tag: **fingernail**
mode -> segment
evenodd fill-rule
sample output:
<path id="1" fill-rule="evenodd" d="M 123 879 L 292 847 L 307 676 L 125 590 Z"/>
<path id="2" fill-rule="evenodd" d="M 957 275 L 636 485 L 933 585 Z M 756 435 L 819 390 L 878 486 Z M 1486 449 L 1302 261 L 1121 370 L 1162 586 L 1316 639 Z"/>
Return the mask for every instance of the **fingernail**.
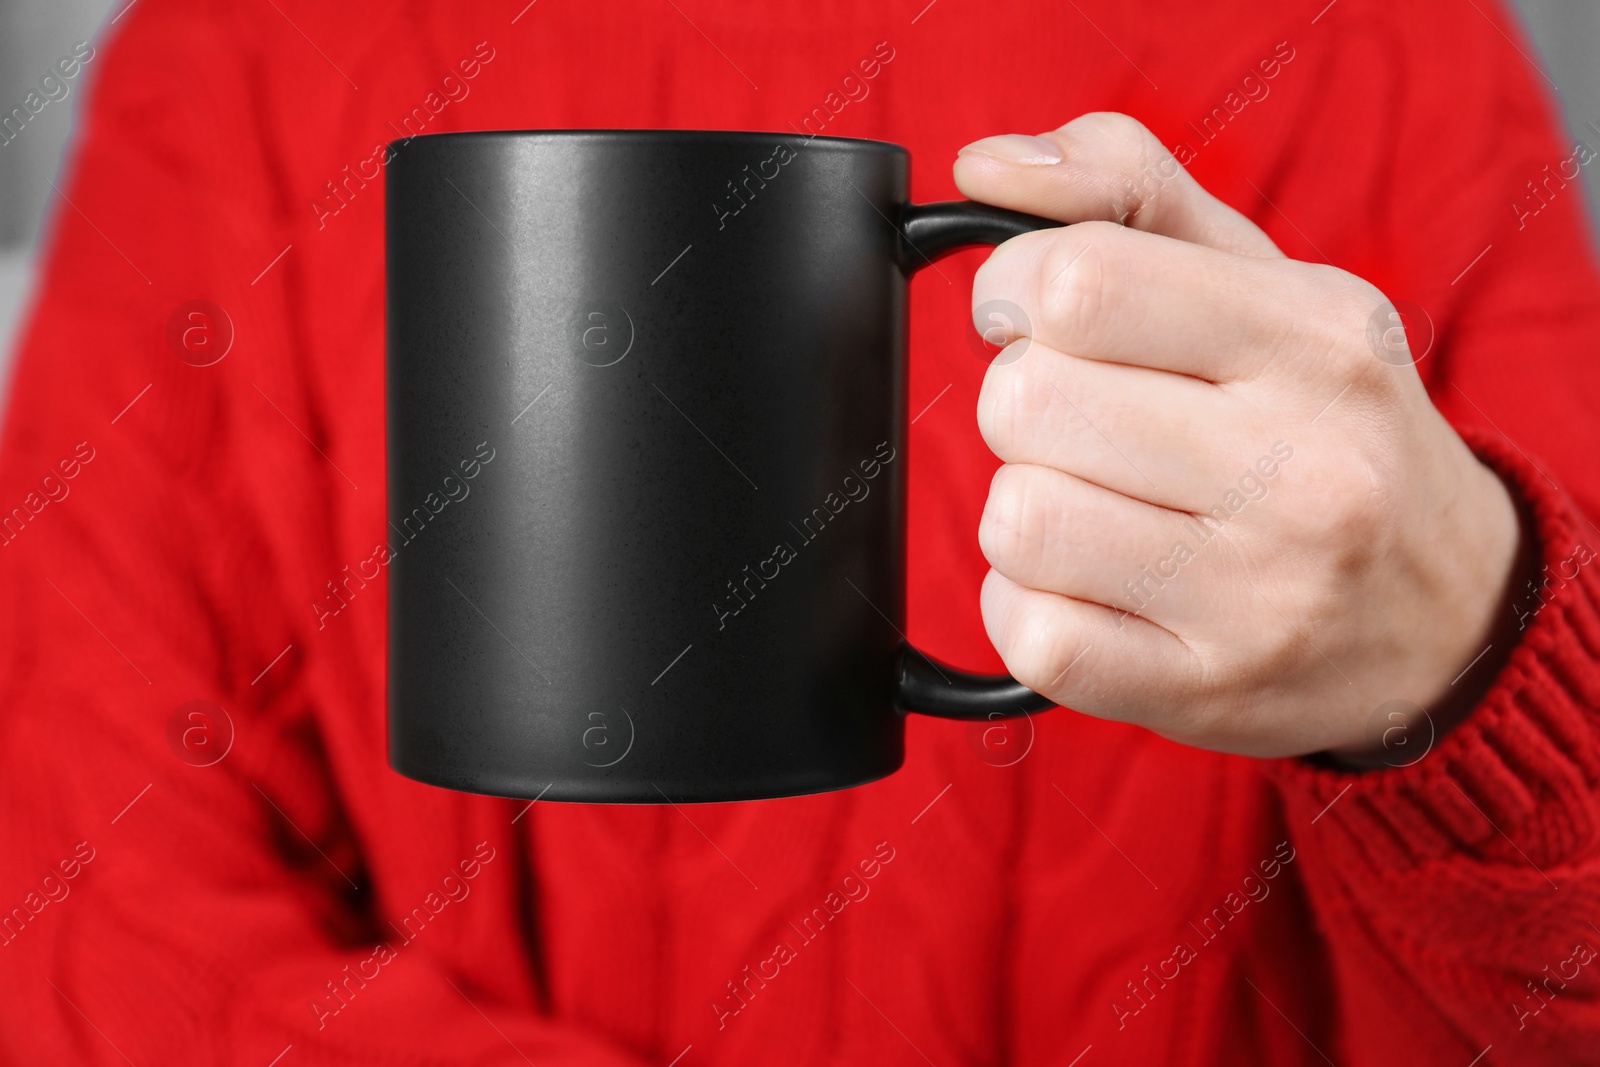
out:
<path id="1" fill-rule="evenodd" d="M 969 153 L 988 156 L 1008 163 L 1030 165 L 1047 165 L 1060 163 L 1063 157 L 1055 142 L 1042 137 L 1013 134 L 1006 134 L 982 139 L 967 145 L 958 151 L 958 156 Z"/>

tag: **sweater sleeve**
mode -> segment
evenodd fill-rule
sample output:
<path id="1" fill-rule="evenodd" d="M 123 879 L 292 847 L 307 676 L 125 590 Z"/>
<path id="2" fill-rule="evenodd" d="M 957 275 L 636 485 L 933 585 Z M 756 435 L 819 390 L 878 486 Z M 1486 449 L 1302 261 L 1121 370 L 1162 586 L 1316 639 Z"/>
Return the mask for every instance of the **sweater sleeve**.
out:
<path id="1" fill-rule="evenodd" d="M 1594 530 L 1574 503 L 1496 432 L 1466 431 L 1467 442 L 1516 489 L 1533 513 L 1543 561 L 1544 588 L 1521 609 L 1532 616 L 1510 661 L 1467 721 L 1433 745 L 1421 725 L 1409 734 L 1393 769 L 1348 774 L 1290 761 L 1274 768 L 1286 802 L 1286 818 L 1301 852 L 1308 892 L 1335 964 L 1340 998 L 1341 1065 L 1448 1061 L 1440 1049 L 1453 1049 L 1465 1064 L 1489 1045 L 1524 1064 L 1571 1064 L 1578 1049 L 1600 1049 L 1600 1013 L 1593 993 L 1600 940 L 1600 858 L 1595 843 L 1600 814 L 1600 564 Z M 1415 1010 L 1418 996 L 1433 1010 L 1424 1019 Z"/>
<path id="2" fill-rule="evenodd" d="M 69 178 L 58 180 L 39 288 L 20 341 L 0 455 L 0 961 L 0 1061 L 21 1063 L 138 1064 L 634 1064 L 634 1057 L 541 1011 L 522 925 L 529 892 L 506 802 L 445 794 L 401 781 L 382 765 L 381 693 L 357 688 L 355 628 L 382 624 L 381 589 L 336 633 L 319 634 L 307 605 L 322 576 L 340 573 L 324 548 L 347 520 L 334 501 L 362 500 L 381 530 L 381 461 L 338 431 L 338 398 L 321 397 L 304 357 L 314 301 L 295 300 L 291 220 L 309 214 L 281 191 L 283 151 L 348 89 L 269 4 L 249 28 L 234 5 L 144 0 L 82 58 L 77 85 L 93 80 Z M 378 442 L 371 405 L 353 411 L 360 439 Z M 425 879 L 401 870 L 422 855 Z M 280 129 L 272 109 L 296 110 Z"/>
<path id="3" fill-rule="evenodd" d="M 1325 1050 L 1342 1066 L 1411 1063 L 1600 1063 L 1600 662 L 1600 481 L 1593 461 L 1600 444 L 1593 412 L 1600 395 L 1600 294 L 1588 240 L 1579 169 L 1600 149 L 1600 133 L 1583 129 L 1584 146 L 1559 133 L 1541 75 L 1517 52 L 1532 53 L 1513 20 L 1491 4 L 1436 14 L 1430 2 L 1395 15 L 1371 14 L 1368 38 L 1389 42 L 1372 72 L 1401 89 L 1385 216 L 1390 229 L 1387 292 L 1422 309 L 1408 323 L 1432 397 L 1480 460 L 1499 473 L 1529 514 L 1542 565 L 1536 587 L 1514 590 L 1521 639 L 1479 705 L 1460 726 L 1436 742 L 1417 728 L 1402 767 L 1351 774 L 1296 760 L 1270 764 L 1303 865 L 1302 876 L 1335 970 L 1339 1047 Z"/>

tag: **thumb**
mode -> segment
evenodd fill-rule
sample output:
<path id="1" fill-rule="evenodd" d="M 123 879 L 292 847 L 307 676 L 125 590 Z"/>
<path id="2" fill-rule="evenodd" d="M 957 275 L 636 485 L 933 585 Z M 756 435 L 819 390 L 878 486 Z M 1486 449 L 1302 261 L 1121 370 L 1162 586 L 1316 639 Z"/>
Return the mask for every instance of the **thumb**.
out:
<path id="1" fill-rule="evenodd" d="M 985 138 L 961 148 L 954 166 L 955 183 L 964 195 L 985 203 L 1070 223 L 1099 219 L 1232 253 L 1277 259 L 1283 255 L 1259 227 L 1203 189 L 1154 136 L 1138 120 L 1115 112 L 1096 112 L 1082 115 L 1056 130 L 1034 137 L 1010 134 Z"/>

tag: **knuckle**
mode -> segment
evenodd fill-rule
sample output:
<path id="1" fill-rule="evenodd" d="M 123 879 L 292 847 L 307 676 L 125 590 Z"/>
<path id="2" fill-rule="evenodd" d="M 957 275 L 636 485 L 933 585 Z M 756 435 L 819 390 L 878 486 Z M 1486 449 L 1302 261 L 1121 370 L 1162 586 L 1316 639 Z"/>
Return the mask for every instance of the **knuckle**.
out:
<path id="1" fill-rule="evenodd" d="M 1087 149 L 1087 155 L 1102 161 L 1098 170 L 1110 191 L 1112 212 L 1119 224 L 1132 224 L 1134 219 L 1151 211 L 1167 180 L 1182 170 L 1156 136 L 1142 123 L 1127 114 L 1116 112 L 1092 112 L 1073 120 L 1060 130 L 1064 135 Z"/>
<path id="2" fill-rule="evenodd" d="M 1326 575 L 1334 587 L 1328 595 L 1337 595 L 1339 590 L 1347 587 L 1351 578 L 1369 571 L 1381 555 L 1387 551 L 1388 533 L 1388 501 L 1391 496 L 1379 471 L 1366 461 L 1352 460 L 1341 480 L 1343 484 L 1338 501 L 1330 508 Z"/>
<path id="3" fill-rule="evenodd" d="M 1320 509 L 1324 517 L 1324 537 L 1336 544 L 1367 538 L 1373 531 L 1380 511 L 1377 501 L 1380 492 L 1377 474 L 1371 465 L 1355 454 L 1346 454 L 1326 464 L 1320 475 Z"/>
<path id="4" fill-rule="evenodd" d="M 980 431 L 992 451 L 1006 463 L 1035 462 L 1051 455 L 1061 430 L 1062 420 L 1058 405 L 1060 395 L 1047 369 L 1037 361 L 1021 360 L 1011 365 L 993 365 L 986 375 L 980 397 Z"/>
<path id="5" fill-rule="evenodd" d="M 1021 237 L 1005 243 L 993 250 L 975 271 L 971 291 L 971 306 L 974 315 L 987 302 L 1004 297 L 1011 290 L 1007 280 L 1016 276 L 1020 249 L 1012 246 L 1021 241 Z"/>
<path id="6" fill-rule="evenodd" d="M 1028 277 L 1055 238 L 1057 229 L 1043 229 L 1020 234 L 1005 241 L 993 249 L 975 271 L 971 295 L 971 304 L 974 315 L 974 324 L 982 333 L 983 325 L 977 322 L 977 313 L 984 305 L 996 302 L 1009 302 L 1015 299 L 1019 290 L 1018 281 Z"/>
<path id="7" fill-rule="evenodd" d="M 1356 284 L 1349 284 L 1349 275 L 1327 314 L 1327 319 L 1337 338 L 1335 349 L 1344 355 L 1339 364 L 1344 373 L 1353 380 L 1369 378 L 1384 365 L 1368 340 L 1369 327 L 1377 311 L 1393 307 L 1384 294 L 1369 284 L 1356 280 Z"/>
<path id="8" fill-rule="evenodd" d="M 1009 384 L 1011 377 L 1004 366 L 991 365 L 984 377 L 979 394 L 976 413 L 980 436 L 991 451 L 1003 460 L 1007 458 L 1014 436 L 1014 419 L 1011 391 Z"/>
<path id="9" fill-rule="evenodd" d="M 1109 224 L 1079 223 L 1086 231 L 1056 241 L 1041 263 L 1039 304 L 1049 327 L 1050 339 L 1067 352 L 1092 350 L 1101 331 L 1101 323 L 1115 300 L 1116 272 L 1106 249 L 1108 235 L 1101 227 Z"/>
<path id="10" fill-rule="evenodd" d="M 1143 152 L 1146 146 L 1154 137 L 1144 125 L 1133 117 L 1121 112 L 1102 111 L 1086 113 L 1063 126 L 1062 131 L 1071 137 L 1096 142 L 1102 146 L 1116 148 L 1128 153 Z"/>
<path id="11" fill-rule="evenodd" d="M 990 564 L 1009 576 L 1026 557 L 1037 508 L 1031 477 L 1025 469 L 1010 463 L 999 468 L 994 476 L 979 528 L 980 549 Z"/>
<path id="12" fill-rule="evenodd" d="M 1353 452 L 1325 461 L 1286 514 L 1296 556 L 1306 564 L 1297 568 L 1296 604 L 1302 605 L 1310 621 L 1322 613 L 1324 607 L 1347 595 L 1352 580 L 1367 574 L 1388 551 L 1393 537 L 1390 503 L 1395 495 L 1388 474 L 1364 455 Z"/>
<path id="13" fill-rule="evenodd" d="M 1311 650 L 1303 634 L 1310 632 L 1311 619 L 1294 610 L 1305 603 L 1300 598 L 1289 597 L 1284 609 L 1292 612 L 1287 619 L 1277 617 L 1276 613 L 1269 611 L 1271 617 L 1261 616 L 1257 637 L 1250 647 L 1249 660 L 1241 663 L 1236 673 L 1243 686 L 1256 691 L 1283 679 L 1296 676 Z"/>
<path id="14" fill-rule="evenodd" d="M 1001 363 L 997 360 L 986 373 L 980 391 L 978 407 L 978 420 L 980 435 L 993 453 L 1005 462 L 1014 462 L 1027 450 L 1030 436 L 1030 429 L 1037 417 L 1037 406 L 1032 390 L 1027 388 L 1028 374 L 1024 367 Z"/>
<path id="15" fill-rule="evenodd" d="M 1301 263 L 1290 268 L 1299 272 L 1303 288 L 1302 305 L 1313 312 L 1306 322 L 1305 346 L 1311 359 L 1308 365 L 1314 375 L 1330 375 L 1343 382 L 1371 381 L 1382 366 L 1368 340 L 1368 331 L 1376 310 L 1389 306 L 1387 298 L 1379 289 L 1355 275 L 1330 265 Z"/>
<path id="16" fill-rule="evenodd" d="M 1078 654 L 1077 641 L 1059 625 L 1059 620 L 1042 605 L 1034 602 L 1018 606 L 1008 623 L 1004 649 L 1000 649 L 1002 660 L 1013 678 L 1036 692 L 1047 692 L 1056 687 L 1067 668 Z"/>

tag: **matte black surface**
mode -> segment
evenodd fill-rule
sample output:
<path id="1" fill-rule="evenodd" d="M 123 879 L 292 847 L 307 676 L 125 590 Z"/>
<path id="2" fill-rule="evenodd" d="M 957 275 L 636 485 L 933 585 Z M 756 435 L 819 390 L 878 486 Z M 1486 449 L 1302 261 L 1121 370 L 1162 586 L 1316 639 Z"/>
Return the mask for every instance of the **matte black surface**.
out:
<path id="1" fill-rule="evenodd" d="M 906 150 L 881 142 L 752 133 L 571 131 L 444 134 L 395 142 L 387 169 L 389 622 L 389 761 L 402 774 L 453 789 L 547 800 L 641 802 L 754 799 L 851 787 L 891 773 L 903 762 L 903 708 L 963 717 L 1040 710 L 1050 703 L 1007 677 L 979 677 L 936 665 L 904 645 L 906 289 L 908 272 L 959 246 L 999 240 L 1052 222 L 972 204 L 908 206 Z"/>

